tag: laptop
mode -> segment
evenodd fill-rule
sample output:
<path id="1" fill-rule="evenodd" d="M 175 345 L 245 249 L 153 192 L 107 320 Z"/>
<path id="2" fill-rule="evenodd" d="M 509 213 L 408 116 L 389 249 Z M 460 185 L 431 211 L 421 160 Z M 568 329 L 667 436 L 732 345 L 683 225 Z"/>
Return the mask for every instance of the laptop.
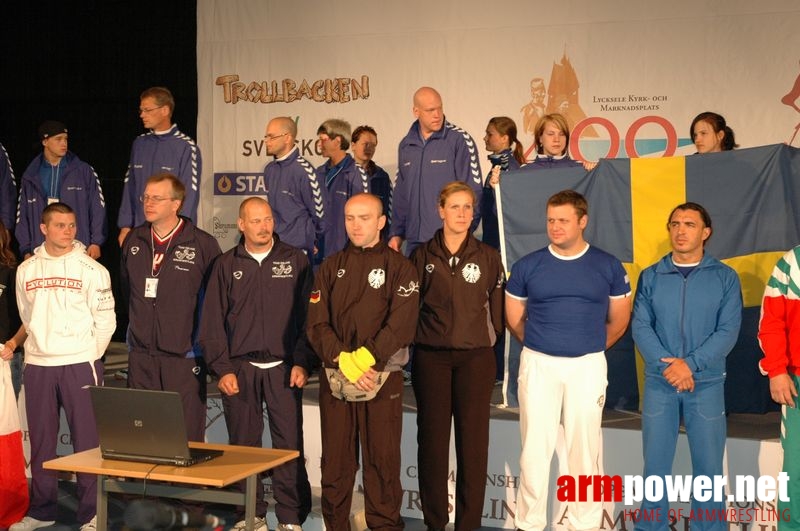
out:
<path id="1" fill-rule="evenodd" d="M 181 398 L 177 392 L 157 391 L 109 387 L 89 386 L 103 459 L 111 459 L 186 467 L 215 458 L 223 454 L 221 450 L 212 450 L 189 448 Z"/>

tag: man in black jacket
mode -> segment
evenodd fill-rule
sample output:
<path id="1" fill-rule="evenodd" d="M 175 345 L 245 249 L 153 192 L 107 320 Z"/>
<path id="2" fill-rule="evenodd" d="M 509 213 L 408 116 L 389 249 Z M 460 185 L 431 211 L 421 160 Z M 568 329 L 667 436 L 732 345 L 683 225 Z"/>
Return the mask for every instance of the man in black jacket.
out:
<path id="1" fill-rule="evenodd" d="M 242 242 L 222 255 L 215 263 L 208 283 L 201 322 L 200 341 L 209 369 L 218 377 L 230 444 L 260 447 L 263 433 L 263 403 L 267 408 L 272 446 L 281 449 L 300 450 L 300 458 L 275 468 L 272 473 L 279 531 L 299 528 L 307 517 L 311 504 L 310 486 L 303 457 L 302 391 L 313 365 L 313 353 L 309 357 L 305 342 L 304 327 L 312 276 L 308 258 L 303 251 L 280 241 L 273 231 L 275 223 L 272 210 L 264 198 L 254 197 L 242 201 L 239 211 L 238 226 L 244 237 Z M 256 503 L 257 514 L 265 515 L 268 507 L 262 492 Z M 265 517 L 257 517 L 255 531 L 267 530 Z M 245 528 L 243 519 L 233 529 Z"/>

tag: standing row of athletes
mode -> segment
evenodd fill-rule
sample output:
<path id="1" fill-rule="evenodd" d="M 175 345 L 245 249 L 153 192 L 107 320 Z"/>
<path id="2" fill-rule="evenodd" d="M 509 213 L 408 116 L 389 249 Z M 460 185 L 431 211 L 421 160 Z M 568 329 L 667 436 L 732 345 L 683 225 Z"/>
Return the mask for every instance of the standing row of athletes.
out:
<path id="1" fill-rule="evenodd" d="M 177 176 L 159 172 L 143 181 L 129 230 L 122 234 L 124 294 L 129 298 L 130 387 L 176 390 L 183 395 L 191 439 L 203 439 L 206 366 L 218 377 L 231 443 L 259 445 L 263 428 L 262 405 L 268 408 L 273 445 L 302 450 L 301 389 L 318 360 L 322 362 L 321 389 L 323 514 L 328 528 L 347 529 L 359 447 L 364 478 L 367 526 L 372 529 L 401 529 L 400 496 L 401 367 L 408 361 L 408 345 L 415 343 L 414 388 L 418 403 L 419 481 L 426 526 L 440 530 L 448 522 L 447 457 L 451 417 L 455 423 L 458 472 L 456 483 L 456 529 L 480 528 L 488 447 L 488 406 L 495 370 L 493 347 L 505 324 L 524 345 L 520 370 L 522 457 L 516 520 L 519 529 L 545 528 L 549 468 L 559 424 L 564 425 L 570 474 L 597 474 L 602 411 L 606 384 L 605 350 L 625 332 L 631 315 L 630 284 L 619 260 L 584 241 L 589 206 L 581 195 L 569 189 L 550 198 L 547 205 L 548 246 L 514 263 L 507 286 L 497 251 L 473 238 L 482 186 L 473 139 L 445 119 L 438 92 L 424 86 L 414 94 L 415 123 L 400 145 L 399 171 L 392 201 L 392 226 L 386 234 L 389 187 L 371 189 L 370 174 L 347 155 L 347 123 L 328 119 L 317 131 L 326 164 L 315 170 L 297 154 L 295 122 L 281 117 L 269 122 L 265 136 L 268 153 L 276 158 L 265 170 L 269 195 L 243 201 L 237 224 L 244 238 L 223 256 L 213 239 L 180 213 L 197 198 Z M 736 273 L 703 252 L 712 222 L 702 206 L 688 202 L 673 209 L 667 224 L 673 252 L 642 274 L 633 314 L 634 336 L 646 361 L 644 442 L 646 474 L 669 474 L 681 411 L 688 427 L 695 473 L 720 474 L 724 438 L 724 361 L 738 333 L 742 299 Z M 310 492 L 303 459 L 275 470 L 273 481 L 280 529 L 302 525 L 310 508 Z M 569 514 L 575 529 L 597 528 L 597 505 L 577 503 Z M 552 165 L 565 158 L 568 133 L 556 129 L 554 145 L 563 151 L 544 154 Z M 163 107 L 142 97 L 141 113 L 155 113 Z M 309 257 L 325 256 L 314 282 Z M 365 129 L 365 149 L 374 151 L 375 133 Z M 52 212 L 40 228 L 47 244 Z M 403 242 L 410 261 L 397 254 Z M 486 181 L 496 184 L 497 171 Z"/>

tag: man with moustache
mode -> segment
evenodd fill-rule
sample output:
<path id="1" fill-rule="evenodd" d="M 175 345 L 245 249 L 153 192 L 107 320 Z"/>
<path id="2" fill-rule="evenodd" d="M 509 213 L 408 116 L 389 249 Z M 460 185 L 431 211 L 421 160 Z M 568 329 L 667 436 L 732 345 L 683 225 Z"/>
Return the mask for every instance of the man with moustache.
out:
<path id="1" fill-rule="evenodd" d="M 281 241 L 273 231 L 275 225 L 272 210 L 263 198 L 251 197 L 241 202 L 237 223 L 244 240 L 217 259 L 210 275 L 203 307 L 200 341 L 209 370 L 218 377 L 230 444 L 258 447 L 262 445 L 264 403 L 269 416 L 270 436 L 273 448 L 299 450 L 301 456 L 272 470 L 272 485 L 280 531 L 299 529 L 311 509 L 311 494 L 303 453 L 302 390 L 314 365 L 314 355 L 306 346 L 304 328 L 312 277 L 309 261 L 304 252 Z M 267 504 L 263 491 L 256 501 L 256 514 L 266 516 Z M 266 531 L 266 518 L 256 517 L 255 531 Z M 241 517 L 233 529 L 245 529 L 245 521 Z"/>
<path id="2" fill-rule="evenodd" d="M 324 194 L 313 166 L 300 155 L 299 148 L 295 145 L 297 134 L 297 125 L 290 117 L 276 117 L 269 121 L 266 127 L 264 141 L 267 155 L 273 156 L 274 160 L 267 165 L 264 171 L 265 182 L 267 189 L 267 199 L 271 207 L 274 220 L 274 229 L 283 242 L 305 251 L 311 260 L 316 253 L 316 242 L 321 240 L 324 234 L 326 217 L 325 213 Z"/>

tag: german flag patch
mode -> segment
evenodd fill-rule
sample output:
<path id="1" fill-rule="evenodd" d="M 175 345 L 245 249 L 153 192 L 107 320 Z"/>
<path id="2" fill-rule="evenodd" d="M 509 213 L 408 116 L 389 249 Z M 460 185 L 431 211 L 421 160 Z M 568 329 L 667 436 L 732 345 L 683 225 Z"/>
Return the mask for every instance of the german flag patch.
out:
<path id="1" fill-rule="evenodd" d="M 321 294 L 320 290 L 315 290 L 310 293 L 310 297 L 309 302 L 313 304 L 314 304 L 318 303 L 321 299 Z"/>

